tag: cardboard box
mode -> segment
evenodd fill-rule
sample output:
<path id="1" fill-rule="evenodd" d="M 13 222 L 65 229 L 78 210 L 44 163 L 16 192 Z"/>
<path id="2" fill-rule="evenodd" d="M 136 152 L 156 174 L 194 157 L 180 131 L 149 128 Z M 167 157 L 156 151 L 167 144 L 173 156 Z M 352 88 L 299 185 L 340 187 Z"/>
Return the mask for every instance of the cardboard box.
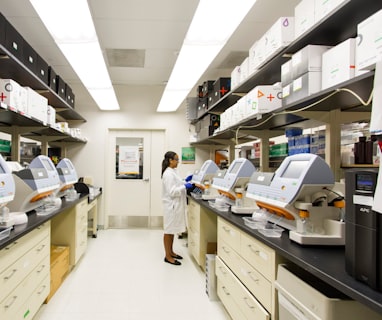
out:
<path id="1" fill-rule="evenodd" d="M 298 78 L 293 81 L 292 93 L 290 97 L 293 100 L 289 102 L 294 102 L 307 97 L 321 90 L 321 72 L 309 72 L 305 74 Z"/>
<path id="2" fill-rule="evenodd" d="M 22 114 L 27 113 L 27 94 L 26 90 L 22 87 L 15 81 L 11 79 L 0 79 L 0 101 L 8 106 L 11 110 L 16 111 Z"/>
<path id="3" fill-rule="evenodd" d="M 323 53 L 322 58 L 322 90 L 331 87 L 340 83 L 348 80 L 354 77 L 355 73 L 355 56 L 356 38 L 350 38 L 334 47 Z"/>
<path id="4" fill-rule="evenodd" d="M 262 114 L 270 112 L 278 109 L 282 107 L 282 89 L 280 85 L 261 85 L 263 86 L 258 86 L 253 89 L 247 94 L 248 102 L 251 106 L 254 114 Z"/>
<path id="5" fill-rule="evenodd" d="M 280 17 L 272 26 L 267 32 L 268 40 L 266 46 L 265 60 L 268 60 L 281 50 L 283 48 L 287 46 L 293 41 L 295 37 L 294 30 L 294 17 Z"/>
<path id="6" fill-rule="evenodd" d="M 240 67 L 240 83 L 241 83 L 248 79 L 249 75 L 249 57 L 245 58 Z"/>
<path id="7" fill-rule="evenodd" d="M 315 23 L 317 23 L 328 16 L 343 3 L 345 3 L 345 0 L 315 0 Z"/>
<path id="8" fill-rule="evenodd" d="M 356 65 L 358 70 L 370 70 L 374 69 L 377 59 L 377 46 L 381 46 L 382 49 L 381 39 L 380 38 L 377 44 L 376 40 L 376 36 L 382 32 L 381 30 L 376 30 L 376 26 L 381 24 L 381 22 L 377 20 L 381 18 L 381 10 L 366 19 L 361 22 L 357 25 L 357 36 L 356 59 Z"/>
<path id="9" fill-rule="evenodd" d="M 50 277 L 51 279 L 50 292 L 48 296 L 45 301 L 46 304 L 52 297 L 61 285 L 69 272 L 69 246 L 57 246 L 51 245 L 50 266 Z"/>
<path id="10" fill-rule="evenodd" d="M 231 78 L 220 78 L 215 81 L 213 85 L 213 89 L 210 95 L 209 96 L 209 100 L 208 105 L 211 106 L 221 99 L 222 97 L 230 91 L 231 87 Z"/>
<path id="11" fill-rule="evenodd" d="M 294 10 L 294 20 L 295 40 L 308 30 L 315 24 L 315 6 L 314 1 L 310 0 L 303 0 L 298 4 L 297 4 Z"/>
<path id="12" fill-rule="evenodd" d="M 241 67 L 239 66 L 237 66 L 232 70 L 231 75 L 231 89 L 236 88 L 240 83 L 240 79 Z"/>
<path id="13" fill-rule="evenodd" d="M 25 88 L 27 92 L 27 114 L 33 118 L 40 121 L 45 124 L 47 123 L 48 103 L 48 99 L 39 94 L 35 91 L 29 87 L 25 87 Z"/>
<path id="14" fill-rule="evenodd" d="M 48 105 L 47 110 L 47 124 L 50 126 L 54 127 L 54 126 L 56 122 L 56 110 L 52 106 Z"/>
<path id="15" fill-rule="evenodd" d="M 9 52 L 21 62 L 23 61 L 23 48 L 24 40 L 20 33 L 7 21 L 5 23 L 5 46 Z"/>
<path id="16" fill-rule="evenodd" d="M 292 75 L 292 61 L 291 59 L 281 65 L 281 83 L 284 85 L 291 82 L 293 80 Z"/>
<path id="17" fill-rule="evenodd" d="M 322 70 L 322 54 L 331 48 L 331 46 L 313 45 L 307 45 L 307 46 L 295 53 L 292 57 L 292 78 L 295 79 L 308 72 L 316 72 Z"/>
<path id="18" fill-rule="evenodd" d="M 37 67 L 36 74 L 38 77 L 44 84 L 49 85 L 49 68 L 48 64 L 41 56 L 37 54 Z"/>

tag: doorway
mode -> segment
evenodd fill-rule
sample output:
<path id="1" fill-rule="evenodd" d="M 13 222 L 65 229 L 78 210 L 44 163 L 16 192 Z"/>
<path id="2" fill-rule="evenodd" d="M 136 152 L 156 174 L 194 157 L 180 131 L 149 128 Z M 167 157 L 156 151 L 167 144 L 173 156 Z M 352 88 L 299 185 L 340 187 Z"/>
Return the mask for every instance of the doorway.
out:
<path id="1" fill-rule="evenodd" d="M 105 171 L 106 175 L 105 179 L 106 187 L 104 192 L 105 196 L 105 214 L 106 218 L 105 225 L 108 228 L 134 228 L 139 227 L 158 228 L 163 226 L 163 219 L 161 197 L 161 163 L 165 150 L 164 151 L 165 130 L 140 130 L 118 129 L 109 129 L 106 162 L 107 168 Z"/>

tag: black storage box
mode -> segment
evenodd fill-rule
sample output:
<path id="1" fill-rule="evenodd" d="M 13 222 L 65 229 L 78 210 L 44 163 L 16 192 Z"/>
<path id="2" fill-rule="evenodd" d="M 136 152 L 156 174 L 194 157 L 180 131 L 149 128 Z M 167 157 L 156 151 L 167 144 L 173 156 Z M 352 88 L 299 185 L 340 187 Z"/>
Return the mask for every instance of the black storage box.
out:
<path id="1" fill-rule="evenodd" d="M 65 92 L 66 84 L 62 78 L 58 75 L 56 76 L 57 88 L 57 93 L 60 97 L 66 101 L 66 94 Z"/>
<path id="2" fill-rule="evenodd" d="M 203 98 L 203 87 L 204 86 L 200 85 L 197 87 L 197 97 L 202 98 Z"/>
<path id="3" fill-rule="evenodd" d="M 12 55 L 22 62 L 23 60 L 23 46 L 24 40 L 22 36 L 18 32 L 7 20 L 5 23 L 5 46 Z"/>
<path id="4" fill-rule="evenodd" d="M 5 46 L 5 26 L 7 22 L 7 21 L 4 16 L 0 13 L 0 44 Z"/>
<path id="5" fill-rule="evenodd" d="M 74 108 L 74 104 L 75 98 L 74 94 L 71 88 L 67 83 L 65 89 L 66 98 L 66 102 L 73 108 Z"/>
<path id="6" fill-rule="evenodd" d="M 36 74 L 37 68 L 37 54 L 35 50 L 25 41 L 24 40 L 23 47 L 23 64 L 31 71 L 35 74 Z"/>
<path id="7" fill-rule="evenodd" d="M 197 116 L 198 118 L 207 112 L 208 106 L 208 97 L 203 97 L 205 98 L 200 98 L 197 105 Z"/>
<path id="8" fill-rule="evenodd" d="M 202 94 L 203 97 L 207 96 L 208 93 L 212 92 L 213 88 L 213 85 L 214 81 L 208 80 L 203 83 Z"/>
<path id="9" fill-rule="evenodd" d="M 57 75 L 50 65 L 48 68 L 48 85 L 53 91 L 57 93 L 58 92 L 57 81 Z"/>
<path id="10" fill-rule="evenodd" d="M 48 64 L 41 56 L 37 54 L 37 70 L 36 74 L 47 86 L 49 82 L 49 68 Z"/>
<path id="11" fill-rule="evenodd" d="M 221 98 L 231 90 L 231 78 L 220 78 L 215 81 L 213 85 L 213 89 L 210 95 L 209 104 L 211 106 L 221 99 Z"/>

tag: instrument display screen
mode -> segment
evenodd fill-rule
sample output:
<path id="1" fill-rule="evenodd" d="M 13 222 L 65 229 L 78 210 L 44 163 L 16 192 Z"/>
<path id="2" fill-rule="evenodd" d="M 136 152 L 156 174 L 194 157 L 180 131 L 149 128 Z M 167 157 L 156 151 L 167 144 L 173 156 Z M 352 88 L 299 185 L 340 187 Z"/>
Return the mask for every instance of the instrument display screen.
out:
<path id="1" fill-rule="evenodd" d="M 363 174 L 357 174 L 356 177 L 356 188 L 357 190 L 368 191 L 373 191 L 373 176 L 369 174 L 361 173 Z"/>

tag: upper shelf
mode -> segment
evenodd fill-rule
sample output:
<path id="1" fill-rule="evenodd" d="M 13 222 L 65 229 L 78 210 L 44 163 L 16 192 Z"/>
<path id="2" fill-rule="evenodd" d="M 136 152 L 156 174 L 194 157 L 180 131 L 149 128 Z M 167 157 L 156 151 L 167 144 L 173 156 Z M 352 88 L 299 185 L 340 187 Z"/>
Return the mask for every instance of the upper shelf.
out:
<path id="1" fill-rule="evenodd" d="M 23 115 L 18 112 L 11 109 L 6 105 L 0 102 L 0 131 L 9 133 L 16 132 L 11 128 L 19 127 L 20 135 L 33 139 L 38 140 L 43 137 L 49 137 L 50 141 L 63 142 L 75 142 L 86 143 L 86 140 L 81 139 L 74 137 L 67 133 L 56 129 L 49 126 L 34 118 Z M 26 132 L 22 132 L 22 128 L 27 128 Z"/>
<path id="2" fill-rule="evenodd" d="M 48 99 L 50 105 L 57 109 L 57 113 L 62 116 L 67 120 L 78 120 L 85 123 L 87 121 L 79 114 L 63 99 L 34 74 L 21 62 L 8 51 L 4 46 L 0 44 L 0 77 L 6 79 L 12 79 L 21 85 L 30 87 Z"/>
<path id="3" fill-rule="evenodd" d="M 326 45 L 335 45 L 347 39 L 357 35 L 357 24 L 382 8 L 382 1 L 368 0 L 361 1 L 349 0 L 343 4 L 330 15 L 326 17 L 312 27 L 286 47 L 277 53 L 247 79 L 229 92 L 220 100 L 208 109 L 207 113 L 220 113 L 230 106 L 228 102 L 233 101 L 233 105 L 238 98 L 238 95 L 247 93 L 258 85 L 270 85 L 281 81 L 281 65 L 287 61 L 290 56 L 309 44 Z M 372 81 L 371 77 L 368 81 Z"/>

